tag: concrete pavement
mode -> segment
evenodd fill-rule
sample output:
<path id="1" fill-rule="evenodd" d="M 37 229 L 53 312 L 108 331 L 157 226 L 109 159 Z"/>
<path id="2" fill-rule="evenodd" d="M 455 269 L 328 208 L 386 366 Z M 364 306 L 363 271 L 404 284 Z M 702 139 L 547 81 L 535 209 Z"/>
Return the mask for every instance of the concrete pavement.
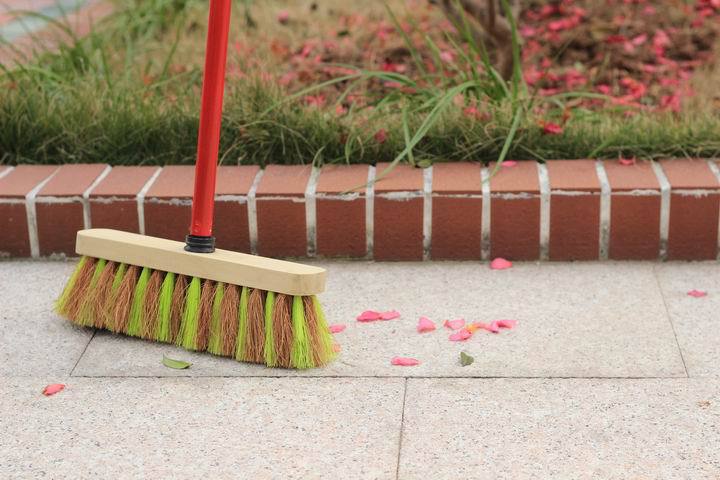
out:
<path id="1" fill-rule="evenodd" d="M 515 478 L 720 478 L 720 329 L 720 267 L 715 263 L 574 263 L 519 264 L 507 271 L 490 271 L 486 264 L 470 262 L 389 263 L 318 262 L 329 270 L 329 289 L 322 297 L 330 323 L 345 323 L 348 329 L 334 336 L 343 349 L 338 360 L 327 368 L 302 372 L 270 369 L 157 344 L 74 328 L 51 313 L 52 302 L 72 270 L 71 262 L 0 261 L 0 326 L 4 331 L 0 345 L 0 478 L 195 478 L 206 475 L 218 478 L 433 478 Z M 517 328 L 495 335 L 481 331 L 463 344 L 450 342 L 441 321 L 460 317 L 476 322 L 507 318 L 519 320 Z M 398 309 L 401 319 L 363 324 L 354 319 L 364 309 Z M 163 355 L 194 362 L 189 370 L 169 370 L 160 363 Z M 439 330 L 420 335 L 414 329 L 421 314 L 437 323 Z M 393 367 L 389 360 L 396 355 L 420 359 L 418 367 Z M 66 383 L 68 389 L 48 398 L 39 393 L 47 383 Z M 461 350 L 474 356 L 475 364 L 461 368 L 457 357 Z M 708 297 L 691 298 L 687 290 L 708 290 Z"/>

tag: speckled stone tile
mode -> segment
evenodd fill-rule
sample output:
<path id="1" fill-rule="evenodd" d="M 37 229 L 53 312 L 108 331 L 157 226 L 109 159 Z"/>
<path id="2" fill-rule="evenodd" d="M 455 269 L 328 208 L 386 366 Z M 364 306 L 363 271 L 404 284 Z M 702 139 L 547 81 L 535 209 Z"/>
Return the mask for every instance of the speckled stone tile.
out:
<path id="1" fill-rule="evenodd" d="M 656 272 L 686 365 L 690 376 L 720 376 L 720 265 L 716 262 L 703 262 L 701 263 L 669 263 L 656 266 Z M 705 291 L 709 294 L 705 297 L 695 298 L 686 294 L 693 289 Z"/>
<path id="2" fill-rule="evenodd" d="M 204 354 L 193 354 L 171 347 L 105 334 L 94 337 L 75 371 L 76 375 L 99 376 L 111 375 L 146 376 L 178 375 L 160 364 L 163 353 L 195 362 L 185 375 L 254 376 L 366 376 L 605 377 L 684 376 L 685 372 L 669 319 L 650 263 L 566 263 L 518 264 L 510 270 L 492 272 L 486 264 L 471 262 L 380 263 L 366 262 L 318 262 L 328 270 L 328 291 L 321 296 L 330 323 L 345 323 L 348 329 L 334 336 L 343 349 L 337 361 L 325 368 L 299 372 L 238 363 Z M 495 335 L 482 331 L 463 344 L 448 341 L 450 331 L 442 327 L 443 320 L 460 317 L 473 321 L 490 321 L 496 319 L 515 319 L 520 322 L 516 329 Z M 361 324 L 354 319 L 365 309 L 397 309 L 402 315 L 401 319 Z M 416 332 L 417 320 L 423 314 L 436 322 L 439 330 L 421 335 Z M 396 367 L 389 364 L 393 356 L 415 357 L 422 363 L 415 367 Z M 457 358 L 462 349 L 477 359 L 472 366 L 461 368 Z"/>
<path id="3" fill-rule="evenodd" d="M 537 479 L 665 479 L 720 479 L 720 382 L 716 380 L 676 379 L 409 379 L 406 403 L 399 475 L 402 480 L 425 479 L 510 479 L 514 480 Z"/>
<path id="4" fill-rule="evenodd" d="M 0 397 L 0 479 L 51 478 L 55 479 L 140 478 L 164 478 L 191 479 L 205 478 L 272 479 L 394 479 L 397 465 L 404 379 L 211 378 L 105 379 L 69 378 L 66 390 L 49 398 L 39 394 L 47 379 L 18 378 L 3 381 Z"/>
<path id="5" fill-rule="evenodd" d="M 61 291 L 74 266 L 74 262 L 0 261 L 0 331 L 0 376 L 55 375 L 69 375 L 91 337 L 91 332 L 77 328 L 59 318 L 52 310 L 54 301 Z"/>

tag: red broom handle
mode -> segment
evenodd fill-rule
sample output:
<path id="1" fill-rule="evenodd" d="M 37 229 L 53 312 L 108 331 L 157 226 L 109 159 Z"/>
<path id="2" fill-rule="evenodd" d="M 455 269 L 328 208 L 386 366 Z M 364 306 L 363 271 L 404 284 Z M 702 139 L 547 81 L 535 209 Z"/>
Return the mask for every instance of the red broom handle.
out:
<path id="1" fill-rule="evenodd" d="M 204 74 L 203 81 L 195 179 L 190 232 L 192 236 L 210 237 L 212 233 L 217 164 L 220 135 L 228 40 L 231 6 L 231 0 L 211 0 L 210 5 Z"/>

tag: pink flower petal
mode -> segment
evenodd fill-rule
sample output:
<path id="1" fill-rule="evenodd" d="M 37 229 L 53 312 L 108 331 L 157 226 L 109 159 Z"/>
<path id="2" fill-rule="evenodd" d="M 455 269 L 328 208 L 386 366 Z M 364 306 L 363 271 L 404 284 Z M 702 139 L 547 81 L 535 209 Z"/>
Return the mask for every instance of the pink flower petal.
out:
<path id="1" fill-rule="evenodd" d="M 563 133 L 563 127 L 559 125 L 552 122 L 547 122 L 542 125 L 543 131 L 544 134 L 553 135 L 558 135 Z"/>
<path id="2" fill-rule="evenodd" d="M 329 326 L 329 329 L 331 333 L 336 334 L 334 333 L 339 333 L 345 330 L 346 329 L 346 325 L 342 324 L 334 324 Z"/>
<path id="3" fill-rule="evenodd" d="M 465 326 L 465 320 L 463 319 L 458 319 L 454 320 L 445 320 L 443 324 L 446 328 L 448 328 L 452 330 L 457 330 Z"/>
<path id="4" fill-rule="evenodd" d="M 620 165 L 627 166 L 635 165 L 636 161 L 636 157 L 626 158 L 621 157 L 617 160 Z"/>
<path id="5" fill-rule="evenodd" d="M 405 357 L 393 357 L 391 361 L 391 364 L 397 366 L 415 366 L 420 364 L 419 360 L 413 358 Z"/>
<path id="6" fill-rule="evenodd" d="M 496 320 L 498 321 L 492 323 L 496 323 L 498 327 L 503 328 L 511 329 L 515 327 L 517 325 L 517 321 L 515 320 Z"/>
<path id="7" fill-rule="evenodd" d="M 690 291 L 686 294 L 695 298 L 699 298 L 707 296 L 707 293 L 708 292 L 694 289 Z"/>
<path id="8" fill-rule="evenodd" d="M 501 270 L 508 269 L 512 267 L 512 262 L 509 261 L 503 258 L 498 257 L 493 260 L 490 264 L 490 268 L 493 270 Z"/>
<path id="9" fill-rule="evenodd" d="M 42 392 L 44 396 L 50 396 L 55 394 L 63 390 L 64 390 L 65 386 L 64 384 L 51 384 L 46 386 Z"/>
<path id="10" fill-rule="evenodd" d="M 471 325 L 475 329 L 481 329 L 494 333 L 498 333 L 500 328 L 498 322 L 493 322 L 489 324 L 481 322 L 475 322 Z"/>
<path id="11" fill-rule="evenodd" d="M 282 24 L 287 24 L 289 20 L 289 12 L 283 10 L 277 13 L 277 21 Z"/>
<path id="12" fill-rule="evenodd" d="M 513 160 L 507 160 L 502 163 L 502 167 L 510 168 L 516 166 L 518 162 Z"/>
<path id="13" fill-rule="evenodd" d="M 465 329 L 462 329 L 450 335 L 449 338 L 450 341 L 462 341 L 466 340 L 472 336 L 472 334 L 469 330 Z"/>
<path id="14" fill-rule="evenodd" d="M 390 311 L 381 312 L 379 318 L 381 320 L 390 320 L 395 319 L 400 317 L 400 313 L 398 311 L 394 310 L 390 310 Z"/>
<path id="15" fill-rule="evenodd" d="M 363 311 L 357 318 L 357 321 L 364 322 L 366 322 L 378 320 L 381 318 L 381 313 L 376 311 L 369 310 L 365 310 L 367 311 Z"/>
<path id="16" fill-rule="evenodd" d="M 429 319 L 428 318 L 423 316 L 424 317 L 420 317 L 418 322 L 417 329 L 418 332 L 421 333 L 432 331 L 436 329 L 436 327 L 434 323 Z"/>

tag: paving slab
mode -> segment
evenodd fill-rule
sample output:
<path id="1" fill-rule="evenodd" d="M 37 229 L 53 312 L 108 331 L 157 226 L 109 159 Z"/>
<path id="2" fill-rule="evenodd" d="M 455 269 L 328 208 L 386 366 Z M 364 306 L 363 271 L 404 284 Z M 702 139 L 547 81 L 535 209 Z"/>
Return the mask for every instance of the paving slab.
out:
<path id="1" fill-rule="evenodd" d="M 186 352 L 178 348 L 104 334 L 95 336 L 75 371 L 75 375 L 98 376 L 170 376 L 179 374 L 160 365 L 163 354 L 192 361 L 195 365 L 183 375 L 252 376 L 455 376 L 510 377 L 661 377 L 686 375 L 675 337 L 650 263 L 571 263 L 517 264 L 510 270 L 492 272 L 484 262 L 375 263 L 371 262 L 314 262 L 328 269 L 328 290 L 321 297 L 330 323 L 345 323 L 348 329 L 334 336 L 343 349 L 338 360 L 326 368 L 303 371 L 272 369 Z M 442 327 L 443 319 L 464 318 L 468 321 L 519 320 L 518 328 L 495 335 L 482 331 L 462 344 L 448 341 L 450 331 Z M 357 323 L 356 316 L 365 309 L 387 310 L 398 309 L 401 319 L 368 323 Z M 439 326 L 437 331 L 420 335 L 416 331 L 417 320 L 422 314 L 431 318 Z M 394 367 L 389 362 L 394 355 L 418 358 L 422 364 L 415 367 Z M 458 359 L 461 349 L 475 357 L 475 364 L 461 368 Z"/>
<path id="2" fill-rule="evenodd" d="M 76 364 L 92 335 L 91 331 L 77 328 L 61 320 L 52 310 L 53 304 L 74 266 L 74 262 L 66 262 L 0 261 L 0 328 L 2 332 L 0 339 L 0 376 L 53 375 L 69 375 Z"/>
<path id="3" fill-rule="evenodd" d="M 578 479 L 720 479 L 720 380 L 679 379 L 409 379 L 407 394 L 399 473 L 400 479 Z"/>
<path id="4" fill-rule="evenodd" d="M 695 263 L 669 263 L 656 266 L 656 272 L 684 359 L 690 376 L 720 376 L 720 265 L 716 262 L 697 262 Z M 707 297 L 695 298 L 686 294 L 692 290 L 699 290 L 708 292 Z"/>
<path id="5" fill-rule="evenodd" d="M 397 467 L 404 383 L 403 379 L 372 379 L 286 378 L 282 379 L 234 378 L 99 379 L 67 378 L 67 389 L 49 398 L 40 394 L 46 378 L 3 379 L 0 401 L 0 478 L 69 478 L 73 479 L 118 478 L 181 478 L 310 479 L 325 478 L 394 479 Z"/>

